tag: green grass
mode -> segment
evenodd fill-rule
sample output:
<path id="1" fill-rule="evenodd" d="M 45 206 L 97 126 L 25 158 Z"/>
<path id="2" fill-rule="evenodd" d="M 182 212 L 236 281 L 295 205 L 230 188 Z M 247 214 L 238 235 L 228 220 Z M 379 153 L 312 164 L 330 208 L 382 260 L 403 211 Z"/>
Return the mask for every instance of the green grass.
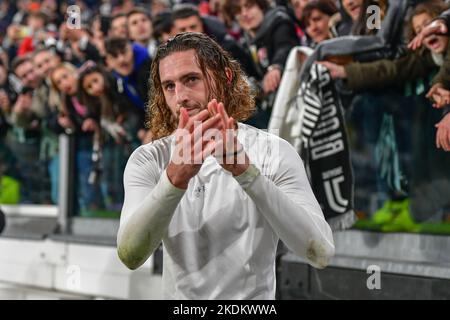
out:
<path id="1" fill-rule="evenodd" d="M 450 222 L 442 222 L 438 223 L 420 223 L 414 224 L 418 227 L 418 231 L 413 233 L 431 234 L 444 235 L 450 235 Z M 384 232 L 382 229 L 383 224 L 379 224 L 369 220 L 363 219 L 364 220 L 359 220 L 355 223 L 353 227 L 354 229 L 367 230 L 373 231 Z M 411 232 L 410 230 L 398 230 L 396 231 Z"/>
<path id="2" fill-rule="evenodd" d="M 80 212 L 80 216 L 82 217 L 95 218 L 102 218 L 115 219 L 119 219 L 120 217 L 120 213 L 119 211 L 99 210 L 84 210 Z"/>

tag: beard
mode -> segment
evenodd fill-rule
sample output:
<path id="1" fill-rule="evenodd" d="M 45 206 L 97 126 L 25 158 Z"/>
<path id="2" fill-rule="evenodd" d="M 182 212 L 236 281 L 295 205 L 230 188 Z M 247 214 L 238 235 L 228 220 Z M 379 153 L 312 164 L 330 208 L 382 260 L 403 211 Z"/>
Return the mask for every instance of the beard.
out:
<path id="1" fill-rule="evenodd" d="M 180 110 L 181 108 L 185 108 L 187 110 L 190 117 L 198 113 L 206 108 L 206 105 L 202 105 L 201 103 L 197 102 L 186 102 L 188 103 L 183 103 L 178 105 L 177 112 L 177 119 L 179 119 L 180 114 Z"/>

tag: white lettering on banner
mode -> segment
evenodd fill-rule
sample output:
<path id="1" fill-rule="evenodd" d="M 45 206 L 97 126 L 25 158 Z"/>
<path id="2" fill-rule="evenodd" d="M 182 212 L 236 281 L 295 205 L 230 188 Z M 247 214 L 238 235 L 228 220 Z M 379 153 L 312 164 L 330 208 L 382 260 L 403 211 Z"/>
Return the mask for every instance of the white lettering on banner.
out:
<path id="1" fill-rule="evenodd" d="M 309 142 L 309 146 L 311 149 L 311 154 L 312 160 L 315 160 L 327 157 L 338 153 L 344 150 L 344 143 L 342 134 L 339 130 L 339 120 L 337 116 L 337 107 L 335 103 L 332 91 L 328 90 L 323 95 L 323 105 L 321 115 L 315 131 Z M 324 87 L 331 81 L 326 68 L 319 68 L 319 75 L 320 87 Z M 318 138 L 333 132 L 334 131 L 338 131 L 338 132 L 328 136 L 320 138 Z"/>
<path id="2" fill-rule="evenodd" d="M 322 120 L 326 120 L 337 115 L 337 109 L 335 104 L 334 104 L 332 100 L 330 104 L 326 104 L 322 111 L 321 118 Z"/>
<path id="3" fill-rule="evenodd" d="M 338 132 L 324 139 L 314 140 L 313 137 L 310 141 L 311 152 L 312 160 L 316 160 L 322 158 L 335 154 L 344 150 L 344 144 L 342 138 L 342 132 Z"/>
<path id="4" fill-rule="evenodd" d="M 338 130 L 339 128 L 339 121 L 337 117 L 333 117 L 333 118 L 325 120 L 321 120 L 323 121 L 317 126 L 317 130 L 314 132 L 313 137 L 315 137 L 326 134 L 327 133 Z"/>
<path id="5" fill-rule="evenodd" d="M 327 69 L 323 66 L 319 64 L 318 63 L 319 73 L 319 87 L 322 88 L 327 85 L 328 85 L 331 80 L 330 74 L 329 74 Z"/>

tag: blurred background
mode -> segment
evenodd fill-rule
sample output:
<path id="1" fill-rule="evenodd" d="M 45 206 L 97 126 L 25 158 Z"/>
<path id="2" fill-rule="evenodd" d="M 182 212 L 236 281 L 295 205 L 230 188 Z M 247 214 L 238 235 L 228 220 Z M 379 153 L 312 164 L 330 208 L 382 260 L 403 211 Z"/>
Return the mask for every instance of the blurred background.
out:
<path id="1" fill-rule="evenodd" d="M 129 156 L 139 146 L 152 141 L 146 111 L 151 61 L 159 44 L 180 32 L 192 31 L 205 33 L 212 37 L 240 63 L 257 96 L 257 112 L 245 122 L 258 128 L 275 130 L 296 148 L 305 163 L 313 189 L 334 231 L 336 254 L 326 270 L 316 270 L 281 246 L 277 259 L 277 299 L 450 299 L 450 70 L 448 33 L 428 36 L 417 50 L 408 49 L 408 44 L 420 31 L 437 18 L 446 24 L 448 4 L 442 0 L 178 0 L 118 1 L 1 0 L 0 8 L 0 299 L 161 299 L 162 252 L 160 248 L 139 270 L 130 271 L 119 261 L 116 251 L 116 238 L 123 199 L 123 172 Z M 339 159 L 325 158 L 318 164 L 312 155 L 311 142 L 329 127 L 341 131 L 344 143 Z M 321 176 L 336 161 L 342 164 L 344 180 L 333 179 L 334 201 L 324 189 Z M 310 116 L 307 96 L 316 97 L 323 108 L 320 118 Z M 314 72 L 330 79 L 331 94 L 327 96 L 314 77 Z M 328 122 L 331 112 L 338 117 L 338 124 Z"/>

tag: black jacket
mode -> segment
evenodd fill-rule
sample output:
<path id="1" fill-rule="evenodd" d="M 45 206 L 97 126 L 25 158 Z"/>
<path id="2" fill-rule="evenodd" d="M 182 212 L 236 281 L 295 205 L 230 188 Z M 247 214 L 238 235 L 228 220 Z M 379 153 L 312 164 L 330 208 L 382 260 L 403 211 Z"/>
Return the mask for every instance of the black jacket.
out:
<path id="1" fill-rule="evenodd" d="M 110 98 L 113 103 L 113 111 L 116 116 L 120 115 L 124 117 L 124 122 L 122 125 L 133 141 L 137 141 L 137 134 L 139 130 L 145 128 L 146 116 L 145 109 L 143 109 L 136 107 L 124 91 L 123 87 L 120 85 L 120 81 L 112 76 L 107 78 L 110 83 L 111 92 L 109 92 Z M 150 67 L 146 61 L 145 67 L 140 69 L 139 73 L 145 74 L 147 80 L 142 80 L 139 84 L 137 91 L 143 95 L 145 91 L 145 102 L 147 106 L 148 100 L 148 77 L 145 73 L 149 73 Z"/>
<path id="2" fill-rule="evenodd" d="M 117 91 L 128 108 L 128 113 L 134 117 L 132 118 L 137 118 L 136 122 L 138 127 L 134 129 L 138 130 L 145 127 L 145 111 L 149 98 L 149 84 L 151 64 L 151 59 L 148 55 L 146 49 L 139 45 L 133 43 L 134 61 L 134 65 L 132 73 L 125 77 L 113 71 L 114 78 L 116 79 L 116 85 Z M 127 82 L 135 90 L 138 97 L 139 97 L 138 101 L 129 93 L 130 86 L 127 87 Z"/>
<path id="3" fill-rule="evenodd" d="M 351 17 L 350 16 L 343 7 L 342 2 L 342 0 L 340 0 L 339 3 L 339 13 L 341 17 L 340 21 L 333 25 L 331 29 L 334 36 L 337 37 L 349 35 L 353 34 L 352 33 L 353 22 Z"/>
<path id="4" fill-rule="evenodd" d="M 247 36 L 248 45 L 255 45 L 258 52 L 258 60 L 257 62 L 261 78 L 266 73 L 268 66 L 276 64 L 283 68 L 287 59 L 289 53 L 292 48 L 300 44 L 296 33 L 294 21 L 289 16 L 284 8 L 280 7 L 275 7 L 266 12 L 262 23 L 255 35 L 252 39 Z"/>
<path id="5" fill-rule="evenodd" d="M 117 80 L 119 93 L 123 94 L 135 107 L 143 109 L 143 105 L 146 105 L 148 101 L 148 95 L 151 64 L 151 58 L 149 57 L 147 49 L 137 44 L 132 45 L 134 63 L 132 72 L 127 76 L 122 75 L 113 70 L 112 73 Z M 132 94 L 127 91 L 126 84 L 132 85 L 140 101 L 132 98 Z M 122 82 L 123 88 L 121 85 Z"/>
<path id="6" fill-rule="evenodd" d="M 225 26 L 220 20 L 212 16 L 202 16 L 202 20 L 205 33 L 212 38 L 225 50 L 230 53 L 232 57 L 240 63 L 242 68 L 246 74 L 253 77 L 257 77 L 257 72 L 250 55 L 231 35 L 229 35 Z"/>
<path id="7" fill-rule="evenodd" d="M 10 127 L 10 125 L 6 118 L 7 118 L 2 109 L 0 109 L 0 139 L 4 138 L 5 137 L 7 132 Z M 4 91 L 7 95 L 11 103 L 11 105 L 15 101 L 17 96 L 10 87 L 8 83 L 3 84 L 5 85 L 0 86 L 0 91 Z"/>
<path id="8" fill-rule="evenodd" d="M 0 140 L 6 136 L 7 131 L 9 127 L 9 125 L 7 121 L 6 122 L 6 118 L 3 114 L 2 110 L 0 110 Z"/>
<path id="9" fill-rule="evenodd" d="M 72 102 L 72 97 L 67 95 L 65 98 L 64 102 L 67 114 L 74 126 L 74 132 L 76 139 L 76 146 L 77 150 L 88 150 L 92 149 L 93 141 L 93 137 L 94 133 L 89 131 L 87 132 L 83 131 L 82 128 L 83 122 L 88 119 L 92 119 L 97 122 L 98 125 L 100 125 L 100 110 L 91 106 L 87 106 L 87 112 L 85 116 L 80 115 L 76 110 Z"/>

